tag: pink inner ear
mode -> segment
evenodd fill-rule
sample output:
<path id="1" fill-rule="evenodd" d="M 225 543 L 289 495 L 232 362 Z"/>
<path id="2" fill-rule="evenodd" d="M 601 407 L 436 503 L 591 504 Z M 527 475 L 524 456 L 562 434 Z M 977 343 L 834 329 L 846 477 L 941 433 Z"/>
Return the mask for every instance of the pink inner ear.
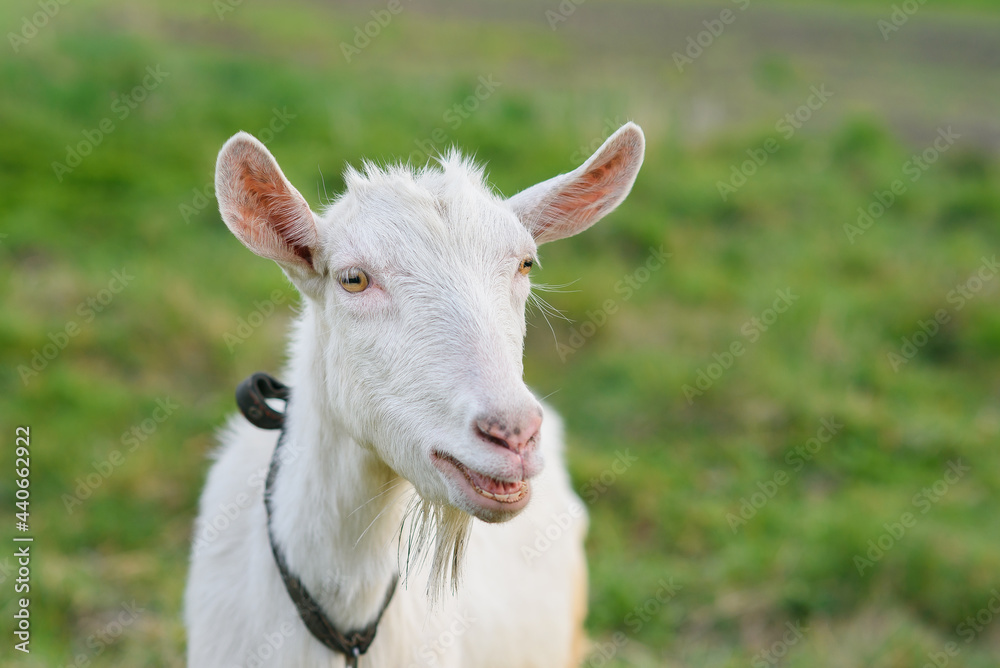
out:
<path id="1" fill-rule="evenodd" d="M 243 176 L 243 191 L 250 200 L 240 207 L 240 215 L 243 220 L 250 221 L 263 217 L 269 223 L 272 230 L 293 253 L 312 267 L 312 253 L 308 244 L 313 242 L 311 229 L 307 228 L 305 222 L 311 220 L 311 213 L 295 194 L 289 191 L 281 176 L 251 160 L 245 160 L 239 168 Z"/>
<path id="2" fill-rule="evenodd" d="M 577 178 L 568 186 L 556 195 L 546 208 L 543 218 L 549 221 L 548 229 L 544 235 L 559 238 L 572 235 L 586 228 L 616 206 L 618 202 L 615 192 L 620 186 L 621 169 L 628 158 L 628 151 L 617 151 L 606 161 L 592 168 Z"/>

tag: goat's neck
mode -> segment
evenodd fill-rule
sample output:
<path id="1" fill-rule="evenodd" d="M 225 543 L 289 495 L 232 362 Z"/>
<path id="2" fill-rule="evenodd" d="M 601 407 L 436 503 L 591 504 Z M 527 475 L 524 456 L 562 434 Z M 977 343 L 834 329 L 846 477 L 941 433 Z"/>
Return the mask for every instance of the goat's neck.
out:
<path id="1" fill-rule="evenodd" d="M 397 539 L 405 504 L 399 499 L 411 486 L 395 475 L 383 462 L 348 436 L 331 409 L 323 376 L 326 366 L 322 356 L 324 346 L 316 316 L 308 306 L 302 316 L 286 382 L 292 386 L 292 399 L 288 408 L 285 440 L 272 495 L 272 531 L 291 571 L 298 576 L 332 621 L 345 631 L 361 628 L 371 622 L 378 612 L 397 568 Z"/>

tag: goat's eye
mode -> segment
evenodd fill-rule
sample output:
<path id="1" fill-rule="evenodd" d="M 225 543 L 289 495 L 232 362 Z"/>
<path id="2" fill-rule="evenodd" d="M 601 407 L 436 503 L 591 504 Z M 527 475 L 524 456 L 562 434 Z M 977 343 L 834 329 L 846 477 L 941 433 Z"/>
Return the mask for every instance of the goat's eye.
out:
<path id="1" fill-rule="evenodd" d="M 351 268 L 342 272 L 339 277 L 339 281 L 343 288 L 349 292 L 356 293 L 363 291 L 369 286 L 369 279 L 366 273 L 362 270 L 358 268 Z"/>
<path id="2" fill-rule="evenodd" d="M 522 259 L 519 265 L 518 270 L 522 275 L 527 275 L 529 274 L 534 263 L 534 259 L 527 257 Z"/>

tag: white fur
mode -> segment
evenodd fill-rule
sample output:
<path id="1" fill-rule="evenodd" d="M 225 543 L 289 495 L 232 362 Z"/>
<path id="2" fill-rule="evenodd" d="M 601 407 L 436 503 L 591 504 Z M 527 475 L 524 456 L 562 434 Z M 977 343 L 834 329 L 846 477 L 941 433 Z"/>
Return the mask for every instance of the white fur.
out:
<path id="1" fill-rule="evenodd" d="M 516 451 L 480 438 L 473 426 L 484 415 L 525 429 L 541 406 L 523 384 L 521 361 L 529 280 L 517 271 L 520 260 L 536 254 L 536 244 L 577 233 L 614 208 L 628 194 L 642 159 L 642 134 L 635 124 L 624 125 L 583 167 L 504 200 L 485 187 L 481 171 L 456 153 L 441 159 L 441 169 L 374 168 L 347 174 L 347 191 L 320 216 L 313 215 L 262 144 L 241 132 L 220 153 L 216 182 L 223 219 L 252 251 L 278 262 L 303 295 L 302 311 L 295 324 L 288 366 L 279 377 L 292 387 L 285 446 L 273 496 L 273 529 L 289 565 L 342 630 L 365 627 L 374 617 L 394 572 L 404 578 L 385 615 L 362 667 L 441 666 L 565 667 L 579 663 L 585 580 L 583 544 L 587 517 L 569 482 L 562 459 L 562 428 L 557 415 L 545 408 L 540 437 Z M 201 500 L 185 602 L 189 666 L 344 666 L 344 659 L 316 641 L 301 622 L 281 581 L 269 547 L 262 491 L 278 432 L 263 432 L 236 415 L 229 421 Z M 435 451 L 499 480 L 530 479 L 531 501 L 519 513 L 485 508 L 431 462 Z M 337 276 L 354 266 L 367 272 L 372 284 L 359 294 L 343 290 Z"/>

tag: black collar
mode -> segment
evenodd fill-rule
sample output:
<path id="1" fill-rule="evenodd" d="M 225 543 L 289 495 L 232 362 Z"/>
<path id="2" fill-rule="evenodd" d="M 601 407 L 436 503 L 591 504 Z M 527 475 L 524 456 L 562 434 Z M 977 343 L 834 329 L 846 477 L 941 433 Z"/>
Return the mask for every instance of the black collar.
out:
<path id="1" fill-rule="evenodd" d="M 358 657 L 366 653 L 375 637 L 378 625 L 393 596 L 398 583 L 398 574 L 391 582 L 380 610 L 374 621 L 362 629 L 344 633 L 336 627 L 298 577 L 289 571 L 284 555 L 275 540 L 271 523 L 272 512 L 271 499 L 273 484 L 279 468 L 279 453 L 285 440 L 285 415 L 269 406 L 265 400 L 269 398 L 285 400 L 287 405 L 291 389 L 266 373 L 259 372 L 252 375 L 240 384 L 236 391 L 236 401 L 240 410 L 251 423 L 262 429 L 282 429 L 271 460 L 264 491 L 264 502 L 267 515 L 267 526 L 270 545 L 282 581 L 303 622 L 314 637 L 330 649 L 344 655 L 348 666 L 357 667 Z"/>

